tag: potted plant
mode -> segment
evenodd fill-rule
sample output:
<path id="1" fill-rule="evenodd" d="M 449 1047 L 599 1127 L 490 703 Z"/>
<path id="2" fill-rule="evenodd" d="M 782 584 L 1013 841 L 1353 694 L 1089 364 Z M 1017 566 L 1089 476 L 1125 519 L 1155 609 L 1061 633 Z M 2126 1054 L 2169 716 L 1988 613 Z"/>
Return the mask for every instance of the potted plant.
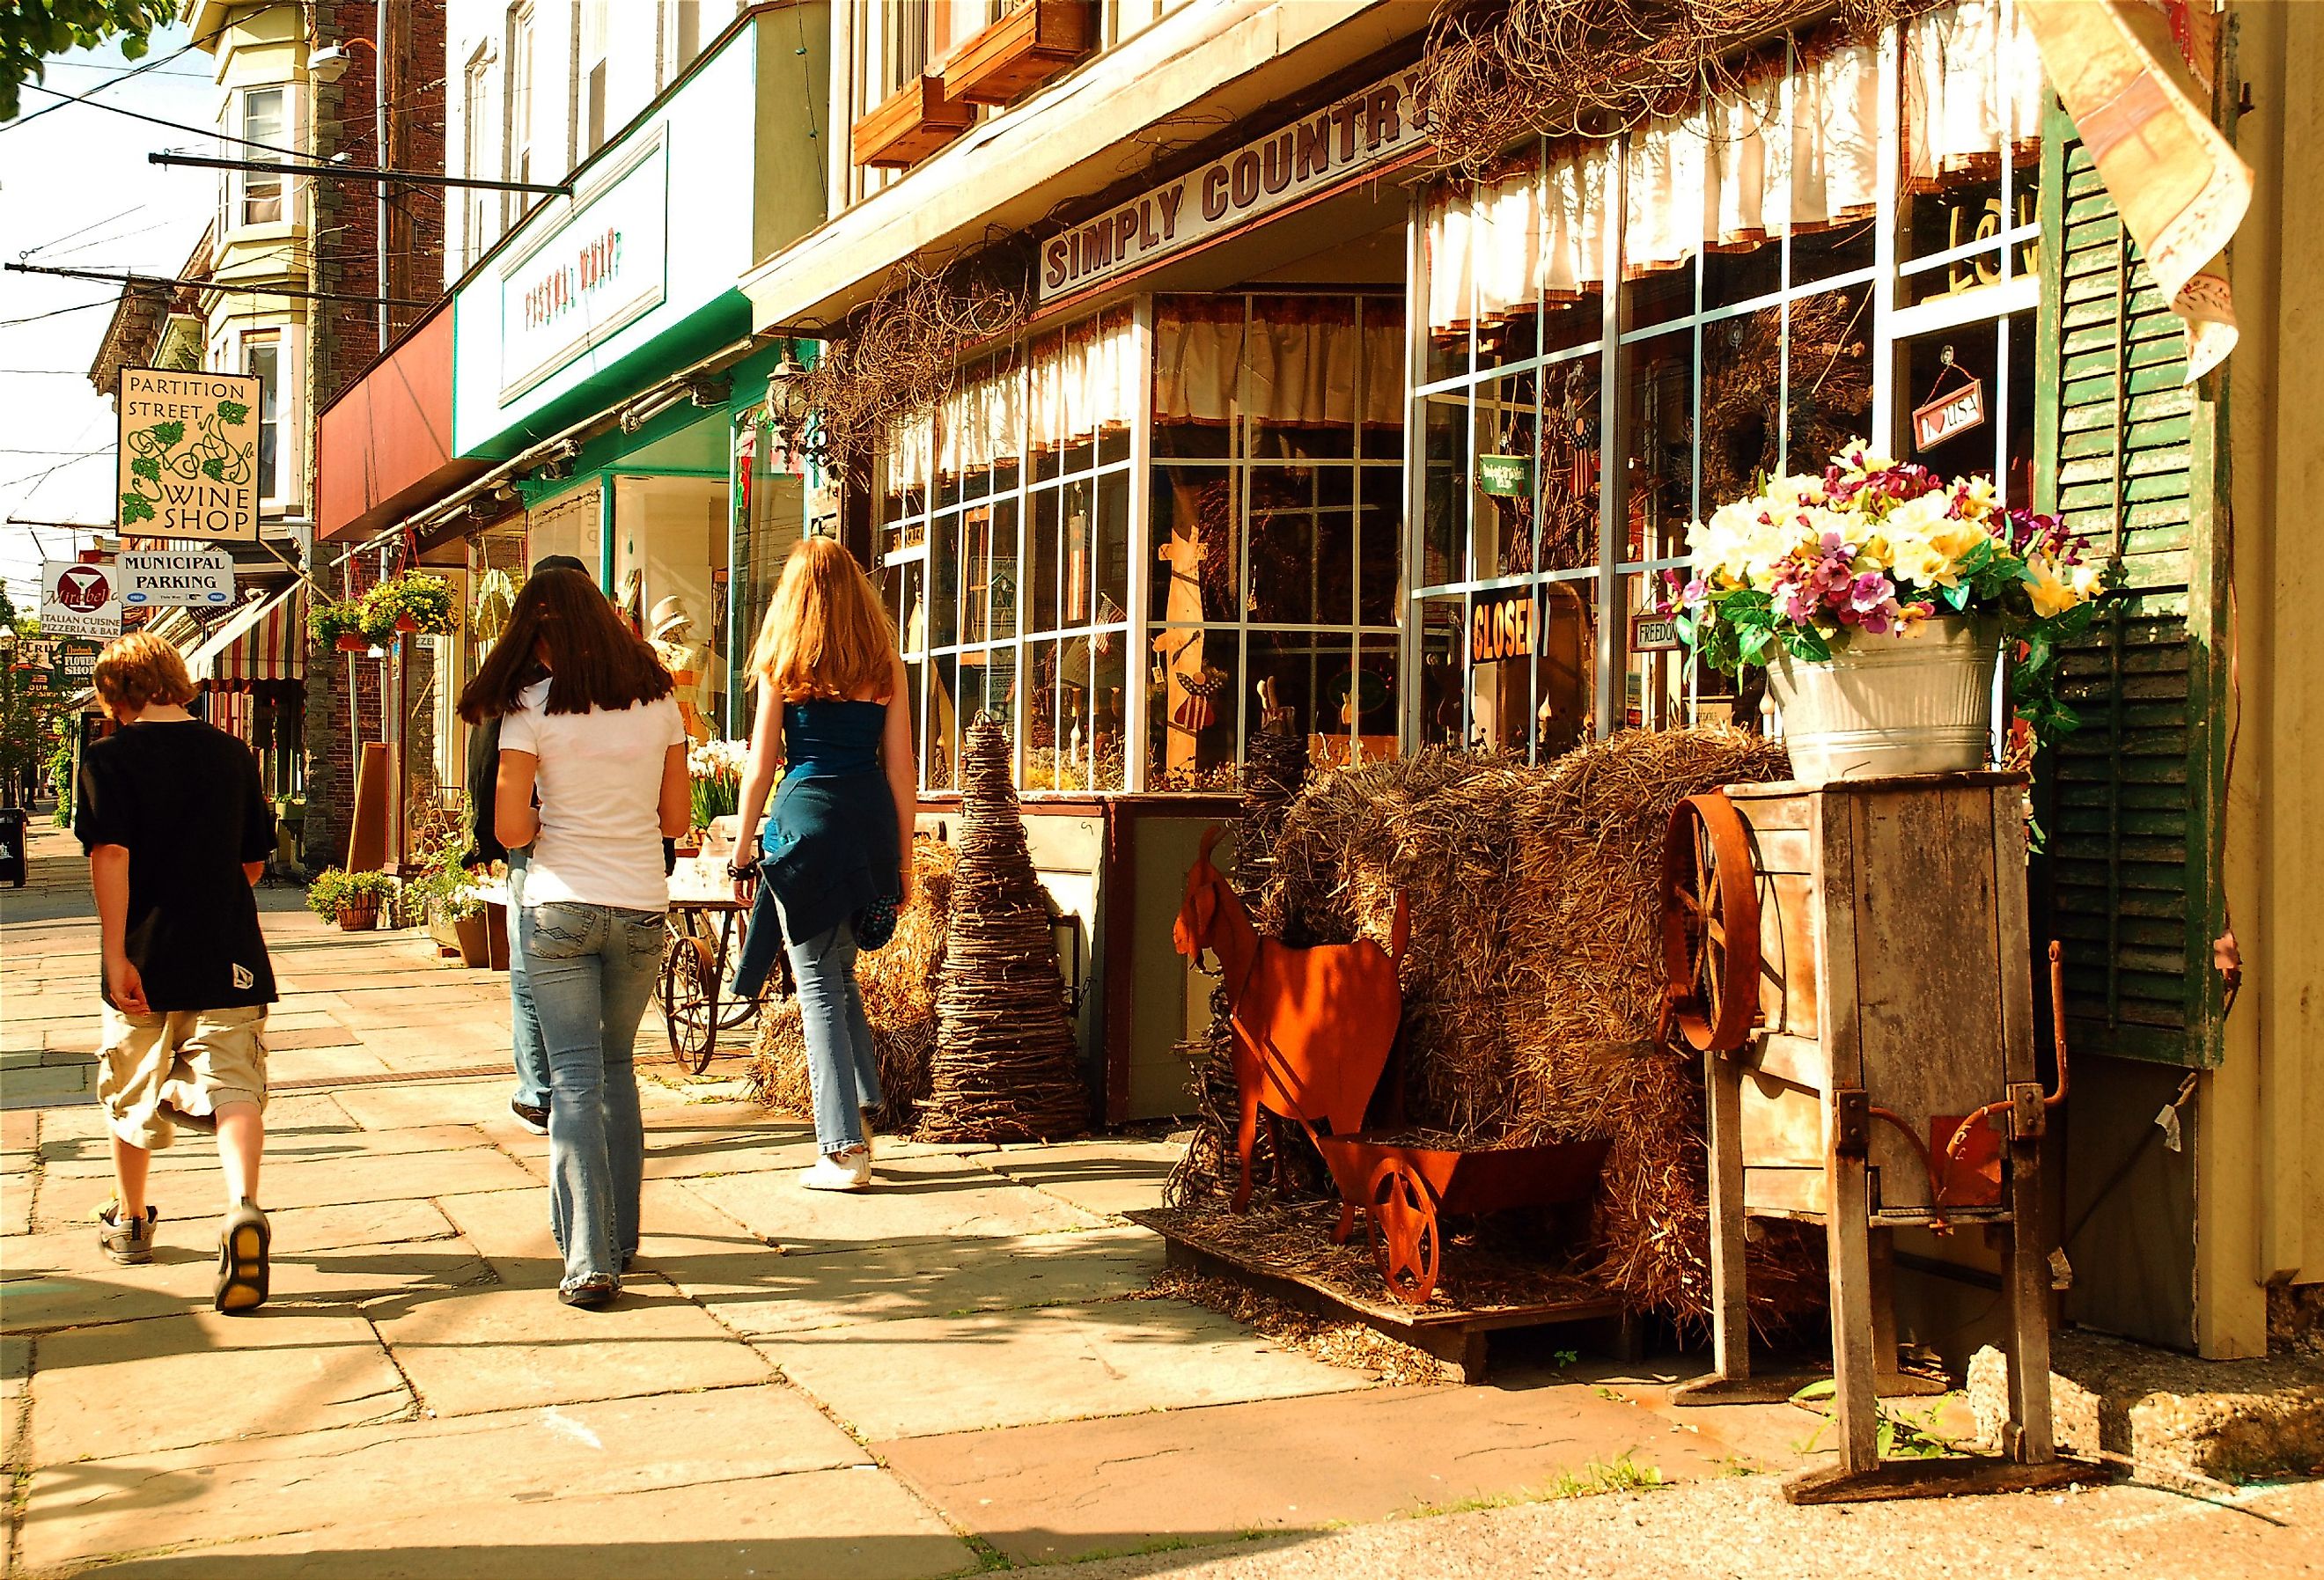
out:
<path id="1" fill-rule="evenodd" d="M 382 907 L 393 904 L 399 887 L 397 881 L 384 872 L 368 871 L 352 873 L 335 867 L 323 870 L 309 884 L 305 901 L 311 912 L 326 919 L 335 919 L 344 931 L 370 930 L 376 927 Z"/>
<path id="2" fill-rule="evenodd" d="M 1873 456 L 1858 445 L 1819 475 L 1769 479 L 1756 495 L 1724 505 L 1691 532 L 1689 576 L 1666 573 L 1663 611 L 1674 614 L 1681 639 L 1711 666 L 1731 674 L 1764 664 L 1797 781 L 1812 786 L 1838 779 L 1974 769 L 1985 762 L 1992 724 L 1993 677 L 2006 643 L 2014 654 L 2011 704 L 2037 740 L 2055 739 L 2080 722 L 2055 693 L 2057 648 L 2089 629 L 2098 602 L 2120 580 L 2118 571 L 2092 561 L 2089 544 L 2055 517 L 2006 508 L 1985 478 L 1943 480 L 1926 468 Z"/>
<path id="3" fill-rule="evenodd" d="M 406 572 L 383 581 L 364 596 L 368 627 L 375 633 L 447 634 L 456 628 L 457 614 L 451 586 L 445 578 L 420 572 Z"/>
<path id="4" fill-rule="evenodd" d="M 423 855 L 420 875 L 406 889 L 412 891 L 437 942 L 457 951 L 465 966 L 484 967 L 489 964 L 490 950 L 484 901 L 461 862 L 466 841 L 456 836 L 440 841 Z"/>
<path id="5" fill-rule="evenodd" d="M 313 640 L 318 644 L 327 644 L 341 651 L 363 652 L 371 645 L 370 638 L 365 629 L 364 605 L 357 600 L 341 600 L 317 605 L 310 613 L 309 623 Z"/>
<path id="6" fill-rule="evenodd" d="M 717 818 L 733 816 L 738 810 L 740 781 L 748 753 L 747 742 L 714 739 L 692 744 L 687 754 L 692 829 L 687 841 L 681 845 L 679 855 L 692 855 L 699 852 L 702 836 Z"/>

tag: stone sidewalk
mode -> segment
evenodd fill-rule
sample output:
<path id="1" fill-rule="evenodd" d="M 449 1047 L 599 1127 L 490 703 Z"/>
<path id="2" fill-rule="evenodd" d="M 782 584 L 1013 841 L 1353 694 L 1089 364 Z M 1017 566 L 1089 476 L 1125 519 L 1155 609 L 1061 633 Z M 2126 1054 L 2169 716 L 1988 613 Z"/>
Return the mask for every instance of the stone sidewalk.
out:
<path id="1" fill-rule="evenodd" d="M 897 1580 L 1167 1550 L 1116 1567 L 1140 1575 L 1302 1564 L 1317 1573 L 1469 1573 L 1431 1564 L 1430 1529 L 1468 1531 L 1495 1506 L 1614 1485 L 1599 1465 L 1648 1468 L 1734 1517 L 1784 1526 L 1758 1472 L 1790 1467 L 1813 1423 L 1785 1407 L 1670 1413 L 1658 1378 L 1592 1375 L 1547 1354 L 1479 1389 L 1391 1387 L 1311 1358 L 1195 1304 L 1144 1297 L 1161 1248 L 1118 1215 L 1154 1201 L 1172 1149 L 1135 1140 L 989 1150 L 882 1142 L 873 1194 L 809 1196 L 790 1177 L 812 1157 L 811 1132 L 741 1100 L 733 1057 L 693 1080 L 661 1058 L 654 1023 L 640 1041 L 650 1134 L 641 1265 L 616 1307 L 595 1315 L 558 1306 L 543 1181 L 546 1146 L 507 1115 L 505 978 L 436 964 L 415 935 L 337 935 L 270 893 L 266 924 L 281 979 L 263 1197 L 275 1224 L 275 1298 L 257 1314 L 226 1319 L 208 1310 L 219 1195 L 214 1152 L 198 1137 L 157 1158 L 152 1192 L 163 1215 L 155 1264 L 118 1269 L 98 1254 L 89 1216 L 111 1194 L 104 1126 L 87 1099 L 9 1108 L 0 1118 L 0 1292 L 10 1573 L 167 1575 L 799 1575 L 804 1580 Z M 95 933 L 60 840 L 37 843 L 45 894 L 0 897 L 0 1048 L 60 1058 L 94 1046 Z M 79 1067 L 36 1061 L 0 1072 L 0 1098 L 17 1104 L 24 1073 Z M 1588 1500 L 1616 1508 L 1677 1497 L 1668 1491 Z M 1351 1525 L 1377 1534 L 1331 1569 Z"/>

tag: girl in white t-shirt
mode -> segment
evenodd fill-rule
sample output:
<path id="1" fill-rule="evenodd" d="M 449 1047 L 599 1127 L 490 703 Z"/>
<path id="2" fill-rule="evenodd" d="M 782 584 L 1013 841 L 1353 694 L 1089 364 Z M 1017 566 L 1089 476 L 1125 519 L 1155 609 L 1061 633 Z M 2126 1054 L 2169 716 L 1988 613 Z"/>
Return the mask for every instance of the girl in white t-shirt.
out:
<path id="1" fill-rule="evenodd" d="M 543 569 L 528 581 L 484 669 L 537 659 L 549 676 L 518 693 L 519 706 L 502 720 L 494 827 L 503 845 L 532 846 L 518 926 L 550 1075 L 551 1223 L 566 1262 L 559 1299 L 594 1309 L 620 1293 L 620 1275 L 637 1249 L 643 1143 L 633 1060 L 635 1034 L 659 974 L 668 891 L 660 841 L 685 833 L 690 820 L 685 734 L 669 675 L 584 573 Z"/>

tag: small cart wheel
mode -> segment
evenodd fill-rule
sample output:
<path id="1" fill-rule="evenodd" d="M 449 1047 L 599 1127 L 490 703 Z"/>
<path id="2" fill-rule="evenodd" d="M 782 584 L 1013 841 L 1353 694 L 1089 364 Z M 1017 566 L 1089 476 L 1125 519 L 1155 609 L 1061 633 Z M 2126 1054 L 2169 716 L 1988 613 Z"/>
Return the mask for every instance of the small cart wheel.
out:
<path id="1" fill-rule="evenodd" d="M 717 977 L 696 938 L 683 936 L 671 938 L 666 949 L 661 972 L 661 1003 L 674 1061 L 689 1075 L 701 1075 L 706 1069 L 717 1041 Z"/>
<path id="2" fill-rule="evenodd" d="M 1434 1294 L 1438 1278 L 1441 1238 L 1434 1198 L 1425 1180 L 1402 1159 L 1388 1158 L 1378 1166 L 1369 1181 L 1367 1222 L 1374 1260 L 1392 1296 L 1414 1308 L 1425 1307 Z"/>
<path id="3" fill-rule="evenodd" d="M 1665 1032 L 1674 1024 L 1689 1046 L 1699 1051 L 1731 1051 L 1744 1046 L 1758 1020 L 1761 966 L 1761 923 L 1756 870 L 1747 829 L 1729 797 L 1716 791 L 1683 799 L 1673 811 L 1664 843 L 1661 931 L 1665 977 Z"/>

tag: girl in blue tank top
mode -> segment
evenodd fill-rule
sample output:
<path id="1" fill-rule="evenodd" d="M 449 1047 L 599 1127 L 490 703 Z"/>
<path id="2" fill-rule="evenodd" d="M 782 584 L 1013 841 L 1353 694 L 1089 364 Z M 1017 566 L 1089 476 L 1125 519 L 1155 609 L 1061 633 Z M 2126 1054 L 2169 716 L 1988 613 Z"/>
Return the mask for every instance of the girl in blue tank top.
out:
<path id="1" fill-rule="evenodd" d="M 798 987 L 820 1159 L 800 1179 L 807 1189 L 862 1190 L 872 1181 L 867 1111 L 881 1103 L 876 1053 L 854 976 L 860 928 L 910 901 L 913 873 L 908 854 L 918 794 L 907 678 L 891 626 L 869 579 L 836 540 L 810 536 L 792 550 L 748 666 L 759 695 L 754 729 L 741 789 L 736 894 L 754 907 L 733 989 L 752 997 L 762 988 L 779 947 L 788 956 Z"/>

